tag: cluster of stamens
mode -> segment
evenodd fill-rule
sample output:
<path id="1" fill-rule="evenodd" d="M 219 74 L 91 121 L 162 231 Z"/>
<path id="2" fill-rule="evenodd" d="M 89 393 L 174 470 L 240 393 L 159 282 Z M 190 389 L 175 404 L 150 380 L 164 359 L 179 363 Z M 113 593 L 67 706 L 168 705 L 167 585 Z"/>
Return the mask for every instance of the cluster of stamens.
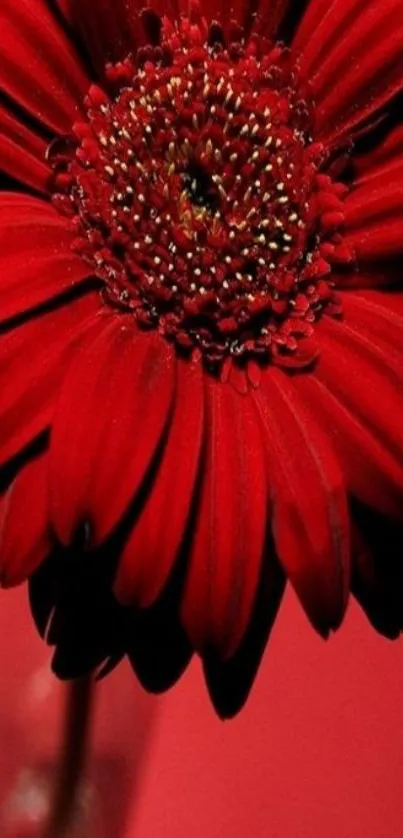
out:
<path id="1" fill-rule="evenodd" d="M 322 312 L 338 314 L 341 307 L 332 285 L 325 279 L 333 260 L 346 259 L 338 232 L 343 222 L 343 187 L 318 172 L 324 158 L 322 146 L 313 143 L 310 134 L 312 116 L 291 69 L 286 51 L 253 38 L 246 42 L 241 29 L 232 26 L 230 37 L 215 23 L 208 30 L 201 18 L 185 19 L 177 26 L 148 12 L 147 24 L 154 32 L 149 44 L 123 63 L 108 68 L 109 93 L 92 86 L 87 99 L 88 122 L 74 126 L 75 141 L 62 153 L 55 154 L 55 205 L 71 216 L 77 235 L 75 245 L 104 284 L 104 295 L 110 304 L 132 312 L 139 328 L 156 328 L 183 353 L 198 353 L 210 368 L 216 368 L 229 356 L 242 360 L 253 357 L 290 366 L 304 366 L 312 361 L 312 325 Z"/>

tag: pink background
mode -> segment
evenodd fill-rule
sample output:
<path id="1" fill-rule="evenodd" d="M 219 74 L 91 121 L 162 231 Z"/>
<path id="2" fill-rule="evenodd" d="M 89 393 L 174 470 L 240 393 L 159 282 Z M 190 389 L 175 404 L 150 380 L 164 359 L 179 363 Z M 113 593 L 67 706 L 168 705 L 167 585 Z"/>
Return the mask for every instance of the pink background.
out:
<path id="1" fill-rule="evenodd" d="M 212 713 L 196 662 L 180 684 L 164 698 L 149 699 L 137 688 L 125 664 L 101 686 L 96 728 L 98 746 L 126 753 L 126 776 L 110 778 L 122 784 L 124 799 L 116 807 L 115 827 L 105 831 L 108 838 L 117 838 L 117 815 L 124 838 L 309 838 L 399 838 L 403 832 L 403 646 L 377 637 L 353 603 L 342 631 L 325 644 L 308 625 L 293 595 L 289 592 L 275 628 L 254 690 L 245 710 L 233 722 L 221 723 Z M 20 700 L 20 720 L 9 726 L 9 707 L 15 715 L 15 691 L 25 670 L 47 655 L 29 623 L 23 593 L 3 594 L 0 614 L 2 681 L 0 700 L 0 734 L 3 747 L 7 737 L 16 743 L 27 699 L 24 691 Z M 0 769 L 15 764 L 26 737 L 20 735 L 13 757 L 2 748 Z M 44 718 L 39 702 L 36 712 L 38 719 Z"/>

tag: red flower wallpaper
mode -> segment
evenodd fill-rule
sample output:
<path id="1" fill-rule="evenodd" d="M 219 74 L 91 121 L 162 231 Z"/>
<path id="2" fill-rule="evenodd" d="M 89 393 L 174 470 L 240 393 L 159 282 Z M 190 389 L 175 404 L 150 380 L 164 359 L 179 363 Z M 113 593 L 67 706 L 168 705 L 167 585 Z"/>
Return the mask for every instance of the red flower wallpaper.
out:
<path id="1" fill-rule="evenodd" d="M 40 635 L 54 707 L 63 707 L 58 746 L 12 793 L 20 806 L 44 798 L 45 838 L 89 838 L 109 799 L 122 802 L 126 780 L 113 783 L 113 766 L 101 778 L 91 733 L 98 693 L 111 696 L 119 678 L 145 708 L 163 707 L 147 694 L 165 694 L 170 688 L 203 690 L 207 727 L 252 711 L 255 683 L 265 676 L 268 732 L 287 689 L 311 719 L 314 702 L 301 643 L 301 666 L 292 665 L 292 634 L 299 622 L 308 650 L 334 648 L 336 674 L 353 669 L 359 636 L 373 637 L 370 656 L 399 638 L 403 627 L 403 120 L 403 0 L 87 0 L 0 0 L 0 587 L 24 589 L 27 624 Z M 270 678 L 278 621 L 290 620 L 282 650 L 291 677 Z M 336 719 L 323 725 L 323 747 L 343 731 Z M 249 741 L 247 722 L 239 744 L 234 738 L 234 772 Z M 170 747 L 171 768 L 180 786 L 180 768 Z M 10 647 L 22 615 L 11 620 Z M 321 696 L 320 658 L 313 679 Z M 358 683 L 353 698 L 360 708 L 364 700 Z M 21 602 L 3 589 L 1 601 Z M 367 685 L 376 701 L 377 679 Z M 375 812 L 368 787 L 368 812 Z M 254 710 L 256 725 L 266 714 Z"/>
<path id="2" fill-rule="evenodd" d="M 0 87 L 3 92 L 0 152 L 4 188 L 0 194 L 2 258 L 0 456 L 4 474 L 0 518 L 1 581 L 5 588 L 29 580 L 31 609 L 38 629 L 55 648 L 53 671 L 63 679 L 109 672 L 126 655 L 145 688 L 159 693 L 179 679 L 195 651 L 201 658 L 210 695 L 220 717 L 231 717 L 243 707 L 289 580 L 314 628 L 325 637 L 340 626 L 352 592 L 377 630 L 389 637 L 398 637 L 402 624 L 401 592 L 403 299 L 401 287 L 403 37 L 400 0 L 268 2 L 226 4 L 183 0 L 141 5 L 135 0 L 21 0 L 3 0 Z"/>

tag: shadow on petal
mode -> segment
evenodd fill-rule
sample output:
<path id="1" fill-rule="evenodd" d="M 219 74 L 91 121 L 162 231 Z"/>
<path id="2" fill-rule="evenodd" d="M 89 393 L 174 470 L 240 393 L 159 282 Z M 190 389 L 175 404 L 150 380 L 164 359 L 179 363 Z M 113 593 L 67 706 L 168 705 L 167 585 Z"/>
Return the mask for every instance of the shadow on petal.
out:
<path id="1" fill-rule="evenodd" d="M 221 661 L 213 651 L 206 655 L 203 662 L 206 681 L 210 696 L 218 715 L 223 719 L 232 718 L 241 710 L 247 699 L 251 690 L 271 631 L 274 624 L 283 595 L 285 584 L 285 577 L 275 557 L 272 547 L 263 564 L 256 600 L 249 626 L 242 642 L 234 656 L 226 662 Z"/>

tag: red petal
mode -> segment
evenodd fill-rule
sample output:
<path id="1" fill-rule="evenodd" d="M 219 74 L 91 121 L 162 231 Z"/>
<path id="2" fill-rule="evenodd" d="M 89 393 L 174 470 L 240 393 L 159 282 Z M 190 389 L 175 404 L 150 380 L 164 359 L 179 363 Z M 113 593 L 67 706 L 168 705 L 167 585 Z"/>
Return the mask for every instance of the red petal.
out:
<path id="1" fill-rule="evenodd" d="M 403 568 L 402 564 L 403 532 L 402 526 L 391 522 L 364 509 L 357 511 L 354 534 L 353 570 L 352 591 L 376 630 L 390 639 L 398 638 L 403 629 Z"/>
<path id="2" fill-rule="evenodd" d="M 403 293 L 396 290 L 389 293 L 369 290 L 365 290 L 355 293 L 344 293 L 342 297 L 343 310 L 347 324 L 368 337 L 371 342 L 375 341 L 382 344 L 392 358 L 396 353 L 400 353 L 395 360 L 403 362 Z"/>
<path id="3" fill-rule="evenodd" d="M 324 20 L 329 24 L 329 11 L 333 4 L 331 0 L 316 0 L 316 2 L 310 2 L 306 3 L 306 10 L 299 25 L 293 41 L 293 50 L 297 56 L 304 55 L 304 63 L 307 68 L 312 60 L 307 52 L 313 39 L 314 51 L 314 57 L 321 51 L 321 45 L 315 37 L 315 33 Z"/>
<path id="4" fill-rule="evenodd" d="M 251 3 L 250 0 L 243 0 L 243 5 L 249 13 L 249 18 L 253 12 L 253 18 L 252 31 L 267 38 L 274 38 L 281 23 L 290 4 L 290 0 L 257 0 Z"/>
<path id="5" fill-rule="evenodd" d="M 329 142 L 350 133 L 388 102 L 403 86 L 403 31 L 400 0 L 334 0 L 328 5 L 322 2 L 308 4 L 308 9 L 293 48 L 296 56 L 300 55 L 301 70 L 310 76 L 313 97 L 317 104 L 316 119 L 316 136 Z"/>
<path id="6" fill-rule="evenodd" d="M 389 175 L 384 174 L 382 178 L 367 182 L 351 191 L 345 199 L 344 206 L 345 225 L 347 230 L 354 228 L 364 230 L 368 226 L 383 220 L 390 222 L 399 219 L 403 227 L 403 160 Z"/>
<path id="7" fill-rule="evenodd" d="M 1 502 L 0 511 L 0 579 L 3 587 L 12 587 L 25 581 L 36 569 L 51 549 L 48 509 L 47 456 L 42 455 L 24 467 L 15 479 Z"/>
<path id="8" fill-rule="evenodd" d="M 338 462 L 323 432 L 289 378 L 277 370 L 270 370 L 270 374 L 262 377 L 261 387 L 255 396 L 266 431 L 270 458 L 269 465 L 273 490 L 273 533 L 279 558 L 309 617 L 317 629 L 324 633 L 339 626 L 346 608 L 349 585 L 349 517 L 344 481 Z"/>
<path id="9" fill-rule="evenodd" d="M 378 177 L 374 176 L 356 187 L 350 192 L 345 201 L 344 207 L 346 231 L 345 236 L 346 241 L 355 251 L 358 257 L 366 261 L 371 261 L 376 258 L 401 255 L 403 251 L 403 159 L 398 158 L 398 163 L 388 171 L 383 171 L 382 175 Z"/>
<path id="10" fill-rule="evenodd" d="M 75 236 L 68 230 L 66 222 L 51 206 L 43 201 L 24 195 L 4 193 L 0 195 L 0 211 L 3 219 L 0 228 L 0 272 L 2 279 L 0 287 L 0 321 L 4 321 L 50 300 L 54 297 L 72 289 L 88 278 L 90 270 L 84 261 L 72 251 L 71 246 Z"/>
<path id="11" fill-rule="evenodd" d="M 49 10 L 49 4 L 44 0 L 2 0 L 0 14 L 0 29 L 1 33 L 0 52 L 0 89 L 31 114 L 56 132 L 69 132 L 73 123 L 79 119 L 83 100 L 90 84 L 80 64 L 78 57 L 56 19 Z"/>
<path id="12" fill-rule="evenodd" d="M 270 549 L 262 564 L 262 573 L 250 621 L 241 643 L 236 652 L 230 659 L 223 661 L 214 653 L 209 653 L 203 660 L 204 672 L 210 697 L 219 716 L 224 719 L 233 717 L 242 707 L 246 701 L 252 687 L 271 631 L 275 622 L 285 587 L 285 579 L 283 571 Z"/>
<path id="13" fill-rule="evenodd" d="M 353 322 L 339 322 L 329 318 L 323 318 L 316 331 L 320 348 L 320 361 L 315 371 L 317 377 L 373 434 L 399 462 L 403 449 L 403 427 L 401 421 L 403 382 L 402 352 L 398 352 L 391 341 L 389 345 L 380 336 L 381 324 L 369 332 L 367 327 L 355 326 Z"/>
<path id="14" fill-rule="evenodd" d="M 34 319 L 0 336 L 0 464 L 16 454 L 49 425 L 52 417 L 55 397 L 68 361 L 72 352 L 77 351 L 83 332 L 93 323 L 100 306 L 99 293 L 94 293 L 64 305 L 53 311 L 39 315 Z"/>
<path id="15" fill-rule="evenodd" d="M 118 0 L 119 9 L 119 13 L 123 18 L 126 27 L 131 23 L 133 18 L 137 15 L 145 8 L 149 7 L 154 10 L 159 14 L 165 14 L 169 16 L 171 20 L 177 18 L 179 14 L 186 15 L 189 11 L 190 0 L 138 0 L 137 5 L 135 0 L 130 0 L 124 5 L 125 0 Z M 77 4 L 77 0 L 56 0 L 57 5 L 70 24 L 73 23 L 74 15 L 78 14 L 79 8 Z M 109 0 L 103 0 L 101 8 L 101 14 L 105 17 L 104 26 L 108 25 L 106 19 L 108 14 L 113 16 L 113 9 Z M 206 14 L 205 9 L 205 2 L 203 2 L 203 14 Z M 91 10 L 87 10 L 88 15 Z"/>
<path id="16" fill-rule="evenodd" d="M 166 15 L 172 20 L 177 21 L 191 13 L 192 0 L 116 0 L 101 0 L 96 7 L 96 16 L 91 0 L 57 0 L 58 6 L 67 19 L 71 23 L 82 33 L 95 65 L 102 69 L 105 63 L 105 57 L 114 62 L 126 57 L 143 37 L 142 28 L 139 24 L 139 12 L 148 7 L 162 16 Z M 274 35 L 289 3 L 289 0 L 232 0 L 230 11 L 225 0 L 204 0 L 200 3 L 201 13 L 209 26 L 213 20 L 225 24 L 231 20 L 249 29 L 254 22 L 254 29 L 270 37 Z"/>
<path id="17" fill-rule="evenodd" d="M 357 297 L 358 296 L 379 305 L 388 312 L 390 311 L 394 315 L 399 315 L 400 318 L 403 317 L 403 290 L 401 287 L 400 290 L 394 289 L 388 292 L 369 289 L 363 290 L 353 296 Z"/>
<path id="18" fill-rule="evenodd" d="M 193 651 L 183 628 L 180 623 L 175 601 L 164 599 L 153 608 L 139 611 L 130 609 L 127 613 L 133 617 L 126 618 L 124 641 L 128 658 L 136 676 L 145 690 L 154 693 L 159 693 L 168 689 L 182 676 L 192 657 Z"/>
<path id="19" fill-rule="evenodd" d="M 356 174 L 355 185 L 360 186 L 377 180 L 381 180 L 385 177 L 389 179 L 393 178 L 393 172 L 402 168 L 403 164 L 403 126 L 399 125 L 387 134 L 385 138 L 379 141 L 374 149 L 357 157 L 353 157 L 354 170 Z"/>
<path id="20" fill-rule="evenodd" d="M 233 387 L 240 395 L 244 395 L 248 392 L 249 386 L 249 382 L 247 372 L 247 368 L 243 369 L 230 362 L 230 367 L 228 373 L 227 379 L 229 386 Z"/>
<path id="21" fill-rule="evenodd" d="M 46 193 L 49 174 L 49 170 L 45 162 L 46 142 L 26 127 L 0 105 L 0 167 L 3 172 L 18 180 L 25 185 L 33 188 L 38 191 Z"/>
<path id="22" fill-rule="evenodd" d="M 345 480 L 348 491 L 354 496 L 371 507 L 391 516 L 400 517 L 403 504 L 403 468 L 381 440 L 373 433 L 361 416 L 345 405 L 343 398 L 334 396 L 324 384 L 313 377 L 302 376 L 297 383 L 298 390 L 309 405 L 317 420 L 327 432 L 345 476 Z"/>
<path id="23" fill-rule="evenodd" d="M 144 0 L 97 0 L 97 4 L 90 0 L 57 0 L 58 4 L 66 17 L 83 39 L 88 50 L 95 68 L 102 73 L 108 62 L 115 63 L 127 57 L 136 47 L 141 29 L 139 13 L 148 3 Z"/>
<path id="24" fill-rule="evenodd" d="M 137 604 L 143 607 L 150 606 L 159 595 L 173 566 L 185 533 L 194 492 L 201 451 L 204 403 L 202 370 L 200 364 L 178 363 L 178 378 L 174 413 L 168 438 L 158 472 L 148 497 L 126 545 L 120 560 L 115 587 L 116 596 L 123 602 Z"/>
<path id="25" fill-rule="evenodd" d="M 193 644 L 200 652 L 215 646 L 223 659 L 233 655 L 242 639 L 250 618 L 259 579 L 266 528 L 268 499 L 263 444 L 254 407 L 249 396 L 241 396 L 230 386 L 223 385 L 210 378 L 207 382 L 208 432 L 206 458 L 182 607 L 182 620 Z"/>
<path id="26" fill-rule="evenodd" d="M 90 522 L 93 544 L 103 541 L 125 512 L 141 486 L 170 417 L 170 409 L 174 391 L 174 361 L 171 348 L 156 335 L 143 335 L 136 332 L 132 317 L 113 317 L 95 339 L 88 342 L 81 356 L 74 361 L 63 385 L 55 417 L 51 442 L 51 486 L 54 526 L 62 542 L 69 544 L 82 523 Z"/>
<path id="27" fill-rule="evenodd" d="M 388 292 L 401 284 L 402 269 L 393 262 L 387 263 L 375 263 L 367 262 L 363 271 L 364 262 L 358 271 L 339 274 L 332 272 L 332 278 L 338 291 L 352 291 L 364 289 L 383 289 Z"/>
<path id="28" fill-rule="evenodd" d="M 345 236 L 345 240 L 349 247 L 353 249 L 360 260 L 368 264 L 376 260 L 389 259 L 401 257 L 403 248 L 403 218 L 394 219 L 381 218 L 375 222 L 360 229 L 347 232 Z"/>
<path id="29" fill-rule="evenodd" d="M 369 315 L 364 311 L 360 327 L 357 313 L 355 324 L 351 316 L 351 325 L 323 321 L 317 331 L 321 349 L 320 359 L 315 372 L 316 381 L 300 378 L 297 383 L 320 420 L 327 429 L 344 471 L 348 487 L 354 495 L 372 507 L 390 515 L 400 517 L 402 506 L 403 476 L 402 462 L 403 434 L 401 427 L 402 391 L 402 353 L 397 357 L 393 349 L 388 353 L 384 339 L 380 336 L 382 316 L 385 330 L 387 313 L 379 314 L 379 320 L 370 335 L 365 319 Z M 390 334 L 398 327 L 392 322 Z M 347 303 L 352 311 L 353 304 Z M 395 315 L 390 314 L 391 322 Z"/>

